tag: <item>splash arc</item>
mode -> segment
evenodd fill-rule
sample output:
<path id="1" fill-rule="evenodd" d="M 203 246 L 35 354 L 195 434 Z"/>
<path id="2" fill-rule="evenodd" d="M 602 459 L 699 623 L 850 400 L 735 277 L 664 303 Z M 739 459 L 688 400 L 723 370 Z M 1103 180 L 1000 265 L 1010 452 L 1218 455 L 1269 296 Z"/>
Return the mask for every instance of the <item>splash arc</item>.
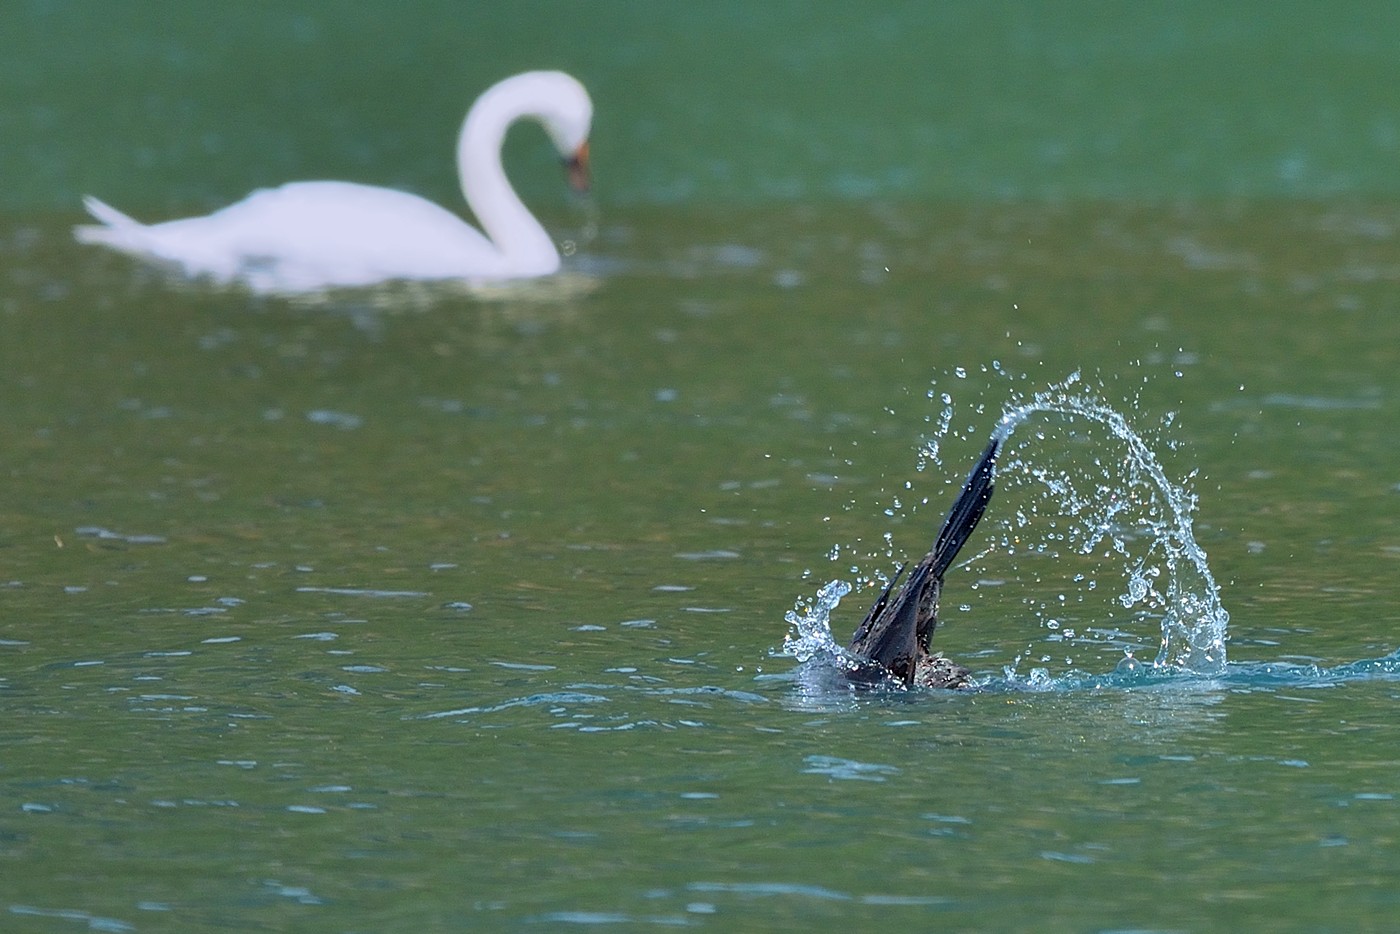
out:
<path id="1" fill-rule="evenodd" d="M 1220 602 L 1219 589 L 1208 565 L 1205 553 L 1194 538 L 1191 517 L 1195 499 L 1170 481 L 1156 456 L 1120 413 L 1094 399 L 1058 391 L 1038 392 L 1030 401 L 1008 409 L 992 433 L 994 438 L 1008 439 L 1016 427 L 1037 413 L 1083 418 L 1103 424 L 1127 449 L 1126 464 L 1135 475 L 1142 475 L 1164 503 L 1163 517 L 1149 524 L 1153 547 L 1160 547 L 1165 566 L 1166 593 L 1162 597 L 1161 643 L 1153 667 L 1161 669 L 1181 669 L 1204 675 L 1220 674 L 1227 666 L 1226 643 L 1229 614 Z M 1143 564 L 1129 570 L 1128 592 L 1120 602 L 1130 607 L 1152 588 Z M 1090 547 L 1109 531 L 1111 514 L 1093 531 L 1085 547 Z M 1073 376 L 1063 385 L 1072 385 L 1078 378 Z"/>

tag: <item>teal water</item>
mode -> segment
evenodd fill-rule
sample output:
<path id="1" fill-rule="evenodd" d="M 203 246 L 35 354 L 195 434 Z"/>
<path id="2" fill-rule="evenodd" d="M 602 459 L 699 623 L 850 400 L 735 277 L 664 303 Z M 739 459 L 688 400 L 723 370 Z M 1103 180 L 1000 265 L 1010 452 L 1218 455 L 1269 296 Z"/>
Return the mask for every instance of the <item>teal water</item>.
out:
<path id="1" fill-rule="evenodd" d="M 268 11 L 145 2 L 101 11 L 29 2 L 0 31 L 0 404 L 7 426 L 0 462 L 0 928 L 18 931 L 737 929 L 1385 930 L 1394 916 L 1400 785 L 1395 774 L 1397 485 L 1396 49 L 1390 8 L 1177 6 L 1171 13 L 1027 6 L 845 8 L 518 4 L 484 15 L 432 4 L 390 15 L 352 4 L 308 3 Z M 569 202 L 538 133 L 512 135 L 511 173 L 553 231 L 582 243 L 561 283 L 488 295 L 400 288 L 300 304 L 184 285 L 69 239 L 86 191 L 150 220 L 219 207 L 258 185 L 319 176 L 403 186 L 455 206 L 450 144 L 468 100 L 504 72 L 560 65 L 584 78 L 598 105 L 593 209 Z M 1146 439 L 1168 478 L 1196 495 L 1192 526 L 1229 614 L 1228 668 L 1213 675 L 1122 670 L 1124 653 L 1153 658 L 1160 621 L 1122 605 L 1123 564 L 1075 555 L 1058 511 L 1030 470 L 1080 470 L 1119 451 L 1093 426 L 1029 421 L 967 563 L 950 574 L 938 644 L 986 683 L 973 695 L 856 694 L 782 653 L 787 612 L 834 578 L 859 583 L 920 552 L 1006 405 L 1078 373 Z M 869 589 L 847 596 L 831 623 L 839 639 L 859 622 Z"/>
<path id="2" fill-rule="evenodd" d="M 0 131 L 8 142 L 0 152 L 1 206 L 69 209 L 84 192 L 155 213 L 224 203 L 254 187 L 305 177 L 347 178 L 400 186 L 456 202 L 450 149 L 461 116 L 478 91 L 511 71 L 558 66 L 579 76 L 600 102 L 595 146 L 599 199 L 608 204 L 933 197 L 959 199 L 1388 195 L 1400 194 L 1393 167 L 1400 149 L 1400 13 L 1387 3 L 1361 3 L 1337 11 L 1294 0 L 1264 5 L 1191 2 L 1156 8 L 1101 3 L 1068 9 L 1052 3 L 888 4 L 874 10 L 831 4 L 690 5 L 655 11 L 651 4 L 522 2 L 500 7 L 421 2 L 408 15 L 338 0 L 292 3 L 257 12 L 215 3 L 139 2 L 96 11 L 47 0 L 20 0 L 0 41 Z M 542 167 L 547 153 L 523 145 L 515 158 Z M 534 172 L 516 172 L 524 189 L 544 191 Z"/>

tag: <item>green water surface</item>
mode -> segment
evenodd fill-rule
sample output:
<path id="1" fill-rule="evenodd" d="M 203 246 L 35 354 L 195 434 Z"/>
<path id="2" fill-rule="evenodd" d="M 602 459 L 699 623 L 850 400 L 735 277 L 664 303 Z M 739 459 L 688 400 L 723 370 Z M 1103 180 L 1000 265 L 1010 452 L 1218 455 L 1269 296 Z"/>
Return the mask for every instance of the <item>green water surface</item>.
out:
<path id="1" fill-rule="evenodd" d="M 1400 836 L 1395 680 L 1338 676 L 1400 647 L 1397 248 L 1395 25 L 1391 8 L 1187 4 L 1178 8 L 914 5 L 858 14 L 834 6 L 420 5 L 407 15 L 328 1 L 267 10 L 146 2 L 96 12 L 68 3 L 23 3 L 0 37 L 0 412 L 0 929 L 20 931 L 378 931 L 688 927 L 722 930 L 1387 930 L 1395 917 Z M 1109 673 L 1122 650 L 1063 640 L 1044 621 L 1121 630 L 1150 657 L 1157 633 L 1120 603 L 1112 567 L 1076 581 L 1071 564 L 993 549 L 950 576 L 940 645 L 989 683 L 975 695 L 857 696 L 804 678 L 781 650 L 785 612 L 830 579 L 874 574 L 921 550 L 1006 401 L 1077 372 L 1152 440 L 1168 474 L 1197 493 L 1196 530 L 1231 616 L 1229 676 L 1013 691 L 1004 670 Z M 499 75 L 540 64 L 576 70 L 597 99 L 595 214 L 565 199 L 537 133 L 512 137 L 511 171 L 551 229 L 582 244 L 559 283 L 487 294 L 400 288 L 297 303 L 187 285 L 69 239 L 85 191 L 149 219 L 215 208 L 262 184 L 325 176 L 406 187 L 456 205 L 449 150 L 465 102 Z M 1034 489 L 1007 484 L 974 548 L 1008 534 Z M 918 447 L 936 434 L 946 392 L 955 412 L 937 462 L 919 468 Z M 838 639 L 860 620 L 865 591 L 839 607 Z M 1265 662 L 1318 666 L 1269 678 Z"/>

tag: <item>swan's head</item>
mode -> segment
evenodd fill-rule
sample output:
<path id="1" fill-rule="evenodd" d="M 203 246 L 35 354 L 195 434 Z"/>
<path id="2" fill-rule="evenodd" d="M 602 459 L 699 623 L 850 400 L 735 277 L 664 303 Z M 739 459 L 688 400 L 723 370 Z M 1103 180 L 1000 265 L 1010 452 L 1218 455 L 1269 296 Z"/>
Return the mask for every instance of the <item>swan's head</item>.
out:
<path id="1" fill-rule="evenodd" d="M 586 146 L 590 134 L 593 106 L 590 97 L 582 84 L 568 74 L 555 71 L 529 72 L 518 77 L 523 81 L 529 81 L 537 115 L 561 155 L 570 159 Z"/>
<path id="2" fill-rule="evenodd" d="M 471 127 L 479 124 L 488 135 L 503 133 L 510 123 L 522 118 L 533 118 L 540 122 L 564 161 L 574 187 L 586 188 L 588 175 L 588 142 L 593 112 L 591 99 L 582 84 L 570 75 L 557 71 L 533 71 L 519 74 L 501 81 L 482 94 L 468 115 L 463 131 L 465 137 Z"/>
<path id="3" fill-rule="evenodd" d="M 529 72 L 521 78 L 528 77 L 538 81 L 540 106 L 538 117 L 563 159 L 570 183 L 577 191 L 587 191 L 590 183 L 589 158 L 589 139 L 593 109 L 590 97 L 580 82 L 564 72 Z"/>

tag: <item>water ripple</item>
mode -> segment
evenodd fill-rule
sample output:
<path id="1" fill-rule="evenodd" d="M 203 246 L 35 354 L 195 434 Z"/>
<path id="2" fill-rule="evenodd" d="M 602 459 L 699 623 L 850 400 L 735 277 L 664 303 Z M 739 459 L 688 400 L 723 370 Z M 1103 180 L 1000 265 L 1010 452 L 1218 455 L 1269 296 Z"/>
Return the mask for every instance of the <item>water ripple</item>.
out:
<path id="1" fill-rule="evenodd" d="M 430 595 L 426 592 L 416 591 L 399 591 L 364 588 L 297 586 L 296 593 L 316 593 L 353 596 L 364 596 L 380 598 L 392 598 L 425 597 Z"/>
<path id="2" fill-rule="evenodd" d="M 135 925 L 115 919 L 98 916 L 80 910 L 64 909 L 48 909 L 24 905 L 13 905 L 9 907 L 10 914 L 35 917 L 52 918 L 83 923 L 88 930 L 102 932 L 128 932 L 137 930 Z"/>
<path id="3" fill-rule="evenodd" d="M 686 695 L 700 695 L 719 696 L 749 704 L 760 703 L 767 703 L 767 698 L 757 694 L 708 685 L 707 686 L 676 688 L 641 688 L 643 693 L 655 696 Z"/>
<path id="4" fill-rule="evenodd" d="M 118 541 L 130 544 L 162 544 L 168 540 L 163 536 L 144 534 L 131 534 L 115 532 L 105 528 L 96 526 L 84 526 L 75 529 L 75 533 L 81 537 L 89 537 L 104 541 Z"/>
<path id="5" fill-rule="evenodd" d="M 503 702 L 496 705 L 468 707 L 422 715 L 417 719 L 437 719 L 483 713 L 492 713 L 514 708 L 566 704 L 586 704 L 607 702 L 608 698 L 599 695 L 568 691 L 536 694 Z"/>
<path id="6" fill-rule="evenodd" d="M 792 895 L 824 900 L 847 901 L 852 899 L 851 895 L 820 886 L 796 883 L 758 882 L 735 883 L 696 882 L 686 886 L 689 890 L 699 892 L 720 892 L 764 896 L 788 896 Z"/>
<path id="7" fill-rule="evenodd" d="M 882 764 L 867 763 L 825 755 L 809 755 L 804 760 L 808 767 L 802 770 L 806 774 L 824 774 L 833 779 L 883 782 L 888 775 L 898 774 L 900 770 L 896 767 Z"/>

